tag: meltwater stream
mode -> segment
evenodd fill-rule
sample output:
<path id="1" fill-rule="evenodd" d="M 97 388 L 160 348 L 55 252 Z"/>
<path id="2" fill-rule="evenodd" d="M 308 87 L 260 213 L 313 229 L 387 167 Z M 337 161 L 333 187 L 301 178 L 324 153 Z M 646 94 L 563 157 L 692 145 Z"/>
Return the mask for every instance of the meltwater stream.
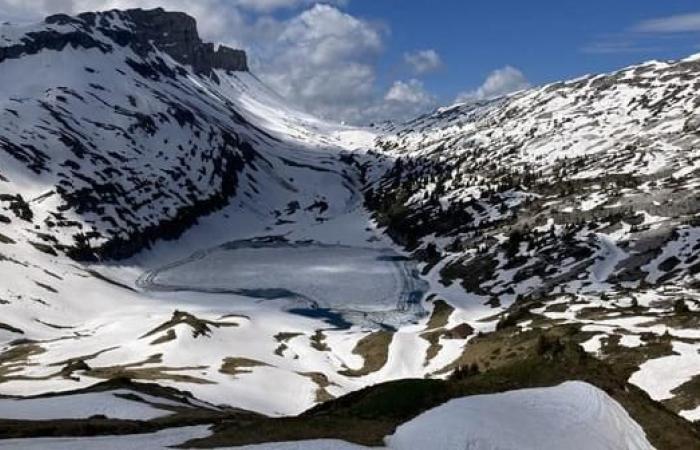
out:
<path id="1" fill-rule="evenodd" d="M 230 242 L 214 248 L 196 252 L 189 257 L 146 272 L 137 280 L 140 288 L 153 291 L 184 291 L 240 295 L 262 300 L 281 300 L 289 312 L 323 319 L 335 326 L 343 328 L 353 325 L 379 324 L 394 327 L 414 321 L 425 313 L 421 305 L 421 300 L 428 288 L 427 283 L 421 279 L 415 263 L 391 249 L 383 249 L 327 244 L 311 241 L 288 241 L 280 237 L 264 237 Z"/>

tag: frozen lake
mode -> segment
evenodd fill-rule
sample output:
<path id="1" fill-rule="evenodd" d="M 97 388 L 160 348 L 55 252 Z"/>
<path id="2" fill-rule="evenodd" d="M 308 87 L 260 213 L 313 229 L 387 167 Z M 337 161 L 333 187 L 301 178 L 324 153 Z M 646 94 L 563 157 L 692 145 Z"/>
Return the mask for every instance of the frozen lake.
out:
<path id="1" fill-rule="evenodd" d="M 288 242 L 280 238 L 261 238 L 233 242 L 204 251 L 199 251 L 187 258 L 147 272 L 138 281 L 143 289 L 163 291 L 189 291 L 238 295 L 267 300 L 285 299 L 290 310 L 297 313 L 313 316 L 324 316 L 324 311 L 354 323 L 365 321 L 393 324 L 409 321 L 422 313 L 420 301 L 428 285 L 420 279 L 414 263 L 390 249 L 382 249 L 323 244 L 315 242 Z"/>

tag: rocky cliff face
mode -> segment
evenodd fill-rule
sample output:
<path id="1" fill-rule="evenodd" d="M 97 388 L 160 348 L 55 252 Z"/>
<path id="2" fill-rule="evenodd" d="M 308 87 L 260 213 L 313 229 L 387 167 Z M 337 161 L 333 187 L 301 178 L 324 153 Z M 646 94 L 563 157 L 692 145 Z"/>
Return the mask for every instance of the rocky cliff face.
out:
<path id="1" fill-rule="evenodd" d="M 68 46 L 87 49 L 97 48 L 104 53 L 113 52 L 116 47 L 128 47 L 141 57 L 145 57 L 155 49 L 164 52 L 180 64 L 191 66 L 195 73 L 212 77 L 214 70 L 219 69 L 227 71 L 248 71 L 247 58 L 244 51 L 221 46 L 216 50 L 214 44 L 203 42 L 199 36 L 195 19 L 184 13 L 166 11 L 161 8 L 151 10 L 135 9 L 120 11 L 116 10 L 98 13 L 90 12 L 73 16 L 59 14 L 48 17 L 45 22 L 48 28 L 28 33 L 17 42 L 0 47 L 0 62 L 9 58 L 17 58 L 23 55 L 35 54 L 43 50 L 61 50 Z M 96 38 L 95 33 L 102 34 L 106 39 Z"/>

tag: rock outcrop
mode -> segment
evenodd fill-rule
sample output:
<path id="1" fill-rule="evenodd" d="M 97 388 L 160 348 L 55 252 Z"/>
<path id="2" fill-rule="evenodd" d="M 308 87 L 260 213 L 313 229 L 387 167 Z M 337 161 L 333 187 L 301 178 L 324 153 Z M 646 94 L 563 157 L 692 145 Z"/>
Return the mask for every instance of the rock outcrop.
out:
<path id="1" fill-rule="evenodd" d="M 0 46 L 0 62 L 6 59 L 17 58 L 26 54 L 35 54 L 43 50 L 61 50 L 67 46 L 86 48 L 98 48 L 105 53 L 113 51 L 115 45 L 122 47 L 129 46 L 140 56 L 145 57 L 155 48 L 167 54 L 180 64 L 191 66 L 197 74 L 211 76 L 216 69 L 231 71 L 248 71 L 247 58 L 245 51 L 222 46 L 215 48 L 215 44 L 203 42 L 199 36 L 195 19 L 185 13 L 166 11 L 160 7 L 152 10 L 132 9 L 123 11 L 89 12 L 73 16 L 58 14 L 45 18 L 45 24 L 58 26 L 58 29 L 30 32 L 18 42 L 10 45 Z M 106 36 L 105 40 L 96 39 L 94 31 Z"/>

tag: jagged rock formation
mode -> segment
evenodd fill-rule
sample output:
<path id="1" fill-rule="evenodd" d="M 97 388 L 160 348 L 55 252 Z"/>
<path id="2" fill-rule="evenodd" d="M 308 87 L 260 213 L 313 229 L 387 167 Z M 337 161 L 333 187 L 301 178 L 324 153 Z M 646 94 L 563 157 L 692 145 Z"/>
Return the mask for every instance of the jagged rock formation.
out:
<path id="1" fill-rule="evenodd" d="M 213 43 L 203 43 L 199 36 L 195 19 L 184 13 L 166 11 L 161 8 L 151 10 L 135 9 L 122 11 L 114 10 L 101 13 L 88 12 L 73 16 L 62 14 L 50 16 L 45 19 L 45 24 L 67 27 L 63 30 L 49 29 L 27 33 L 17 44 L 0 47 L 0 60 L 38 53 L 43 50 L 61 50 L 68 45 L 85 49 L 98 48 L 103 52 L 113 52 L 115 45 L 121 47 L 128 46 L 141 57 L 145 57 L 155 48 L 167 54 L 180 64 L 191 66 L 194 72 L 211 76 L 216 69 L 228 71 L 248 71 L 247 58 L 244 51 L 230 48 L 222 45 L 216 50 Z M 110 39 L 106 41 L 93 36 L 96 31 Z"/>

